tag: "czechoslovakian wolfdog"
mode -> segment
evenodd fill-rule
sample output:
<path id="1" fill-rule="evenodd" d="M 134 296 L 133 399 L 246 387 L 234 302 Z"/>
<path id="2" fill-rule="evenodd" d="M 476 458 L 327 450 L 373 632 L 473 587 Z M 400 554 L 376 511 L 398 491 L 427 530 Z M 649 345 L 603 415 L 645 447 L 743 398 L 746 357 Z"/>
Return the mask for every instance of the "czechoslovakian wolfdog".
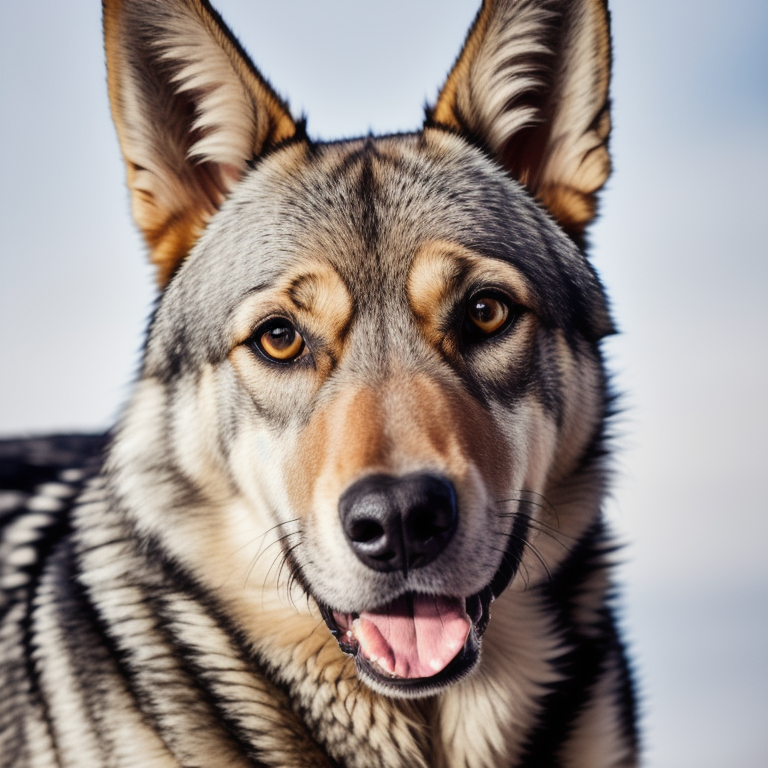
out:
<path id="1" fill-rule="evenodd" d="M 607 7 L 602 0 L 487 0 L 420 132 L 328 143 L 312 141 L 205 0 L 104 0 L 109 91 L 137 223 L 146 237 L 160 289 L 137 384 L 117 426 L 105 440 L 59 441 L 60 457 L 35 463 L 33 452 L 55 450 L 56 441 L 5 444 L 35 483 L 6 501 L 3 519 L 2 765 L 127 767 L 258 766 L 605 768 L 637 764 L 632 686 L 610 608 L 612 544 L 600 516 L 606 484 L 606 422 L 611 408 L 599 341 L 613 330 L 602 286 L 584 254 L 584 234 L 611 166 L 608 157 L 610 45 Z"/>

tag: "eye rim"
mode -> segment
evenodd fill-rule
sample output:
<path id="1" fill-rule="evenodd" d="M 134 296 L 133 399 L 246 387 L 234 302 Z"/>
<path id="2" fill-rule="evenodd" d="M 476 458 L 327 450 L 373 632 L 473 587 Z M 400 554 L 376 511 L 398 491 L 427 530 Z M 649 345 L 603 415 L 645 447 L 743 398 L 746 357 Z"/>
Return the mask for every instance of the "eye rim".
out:
<path id="1" fill-rule="evenodd" d="M 307 349 L 307 343 L 304 335 L 300 332 L 293 321 L 283 316 L 276 316 L 267 319 L 259 324 L 252 333 L 247 342 L 250 347 L 258 352 L 260 356 L 270 364 L 283 365 L 289 365 L 304 357 Z M 273 347 L 273 353 L 265 347 L 264 336 L 279 328 L 287 328 L 294 331 L 294 340 L 298 342 L 295 349 L 288 348 L 289 354 L 282 356 L 278 354 L 279 350 Z"/>
<path id="2" fill-rule="evenodd" d="M 471 342 L 481 342 L 495 338 L 503 334 L 518 318 L 525 310 L 505 292 L 496 288 L 484 288 L 473 292 L 465 304 L 464 317 L 464 335 Z M 485 329 L 471 316 L 471 308 L 482 300 L 490 300 L 498 304 L 504 311 L 503 316 L 493 328 Z"/>

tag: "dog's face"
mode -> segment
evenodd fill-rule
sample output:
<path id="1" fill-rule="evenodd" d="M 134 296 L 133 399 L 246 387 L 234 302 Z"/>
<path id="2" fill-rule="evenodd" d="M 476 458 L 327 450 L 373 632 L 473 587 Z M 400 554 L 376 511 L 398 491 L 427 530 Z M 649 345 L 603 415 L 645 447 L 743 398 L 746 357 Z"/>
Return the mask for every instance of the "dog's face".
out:
<path id="1" fill-rule="evenodd" d="M 193 208 L 187 229 L 169 223 L 144 227 L 163 273 L 176 272 L 163 292 L 151 327 L 140 386 L 124 422 L 158 420 L 153 455 L 162 454 L 168 497 L 186 493 L 186 508 L 171 504 L 162 520 L 142 521 L 173 540 L 181 562 L 219 592 L 222 574 L 235 572 L 245 586 L 260 556 L 251 545 L 271 529 L 293 577 L 318 608 L 342 650 L 355 656 L 359 675 L 374 689 L 392 695 L 426 695 L 460 678 L 476 665 L 491 603 L 514 579 L 535 582 L 563 554 L 553 545 L 535 543 L 543 527 L 556 525 L 562 536 L 576 535 L 592 522 L 568 511 L 568 498 L 554 517 L 550 499 L 565 488 L 578 498 L 568 481 L 602 436 L 604 382 L 597 341 L 612 329 L 600 284 L 576 244 L 581 225 L 564 192 L 548 192 L 556 222 L 510 174 L 510 164 L 470 143 L 466 114 L 446 103 L 452 75 L 427 127 L 419 134 L 319 145 L 298 136 L 274 144 L 247 168 L 206 158 L 186 180 L 206 202 Z M 167 30 L 146 56 L 180 60 L 163 87 L 179 95 L 188 112 L 189 91 L 174 85 L 202 77 L 202 66 Z M 165 192 L 146 177 L 148 164 L 129 159 L 138 217 Z M 136 132 L 123 95 L 116 117 L 130 151 Z M 190 130 L 199 145 L 217 133 L 200 117 Z M 257 569 L 260 591 L 280 578 L 271 567 Z M 181 34 L 183 10 L 172 3 L 173 34 Z M 189 241 L 196 241 L 188 258 L 167 265 L 168 253 L 185 255 Z M 130 11 L 107 22 L 130 30 Z M 505 28 L 488 5 L 486 26 Z M 213 87 L 204 82 L 199 110 Z M 585 199 L 594 192 L 587 183 L 580 192 Z M 115 456 L 116 471 L 129 463 Z M 451 126 L 446 110 L 462 121 Z"/>

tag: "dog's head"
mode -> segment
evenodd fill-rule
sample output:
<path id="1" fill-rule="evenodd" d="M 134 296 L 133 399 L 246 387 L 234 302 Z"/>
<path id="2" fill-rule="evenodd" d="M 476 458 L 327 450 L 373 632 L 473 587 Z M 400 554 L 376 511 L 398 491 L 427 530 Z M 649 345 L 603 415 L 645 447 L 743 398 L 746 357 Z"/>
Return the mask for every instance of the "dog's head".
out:
<path id="1" fill-rule="evenodd" d="M 372 688 L 391 695 L 428 695 L 475 667 L 491 603 L 515 578 L 533 584 L 564 558 L 563 541 L 592 525 L 599 482 L 605 383 L 597 343 L 612 328 L 600 284 L 580 248 L 585 227 L 595 214 L 595 195 L 607 176 L 609 46 L 605 5 L 599 0 L 485 2 L 459 57 L 420 133 L 326 144 L 311 142 L 208 5 L 197 0 L 123 1 L 104 5 L 110 92 L 138 223 L 146 236 L 163 290 L 148 338 L 141 382 L 125 419 L 122 446 L 111 462 L 115 473 L 141 473 L 125 484 L 133 510 L 163 509 L 162 520 L 139 510 L 141 523 L 173 541 L 182 565 L 197 573 L 223 573 L 224 566 L 254 568 L 254 552 L 241 556 L 233 542 L 248 546 L 271 527 L 292 575 L 315 603 L 343 651 L 355 655 L 359 674 Z M 138 445 L 138 422 L 158 443 Z"/>

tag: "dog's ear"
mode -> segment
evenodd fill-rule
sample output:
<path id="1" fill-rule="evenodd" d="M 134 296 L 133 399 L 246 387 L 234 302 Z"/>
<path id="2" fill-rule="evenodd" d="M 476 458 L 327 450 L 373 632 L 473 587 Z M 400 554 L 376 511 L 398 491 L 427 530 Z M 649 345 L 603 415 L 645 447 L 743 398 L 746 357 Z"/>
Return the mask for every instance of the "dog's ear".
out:
<path id="1" fill-rule="evenodd" d="M 126 165 L 134 217 L 148 243 L 160 286 L 164 287 L 251 158 L 296 134 L 297 127 L 286 105 L 259 74 L 207 0 L 104 0 L 104 28 L 111 107 Z"/>
<path id="2" fill-rule="evenodd" d="M 610 174 L 610 160 L 607 147 L 610 125 L 608 93 L 611 63 L 609 20 L 605 0 L 485 0 L 468 34 L 465 44 L 433 108 L 428 111 L 427 125 L 438 124 L 461 132 L 484 145 L 550 212 L 572 238 L 580 243 L 586 226 L 596 213 L 596 194 Z"/>

